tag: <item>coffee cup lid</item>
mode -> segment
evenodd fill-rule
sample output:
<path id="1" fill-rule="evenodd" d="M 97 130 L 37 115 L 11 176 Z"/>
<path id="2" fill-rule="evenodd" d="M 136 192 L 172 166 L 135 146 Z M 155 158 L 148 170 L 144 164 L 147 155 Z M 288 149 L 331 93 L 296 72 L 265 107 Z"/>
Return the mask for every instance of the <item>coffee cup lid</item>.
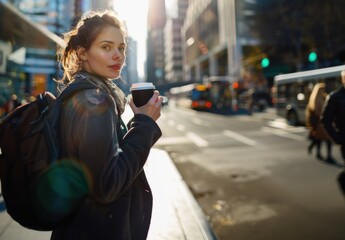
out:
<path id="1" fill-rule="evenodd" d="M 130 89 L 131 90 L 136 90 L 141 89 L 139 90 L 149 89 L 153 89 L 155 88 L 152 82 L 141 82 L 139 83 L 133 83 Z"/>

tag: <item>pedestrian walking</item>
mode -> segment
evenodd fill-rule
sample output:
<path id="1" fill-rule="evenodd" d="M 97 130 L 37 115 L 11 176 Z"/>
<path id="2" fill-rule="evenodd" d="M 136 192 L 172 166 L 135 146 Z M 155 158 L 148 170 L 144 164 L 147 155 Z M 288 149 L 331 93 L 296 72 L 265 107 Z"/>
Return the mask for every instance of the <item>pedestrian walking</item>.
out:
<path id="1" fill-rule="evenodd" d="M 322 122 L 325 129 L 333 141 L 341 146 L 341 151 L 344 162 L 345 160 L 345 69 L 341 73 L 341 79 L 342 85 L 338 88 L 330 93 L 326 100 L 322 115 Z"/>
<path id="2" fill-rule="evenodd" d="M 341 86 L 336 89 L 330 93 L 326 100 L 323 111 L 322 116 L 322 122 L 326 130 L 334 142 L 340 145 L 341 153 L 344 163 L 345 161 L 345 101 L 345 69 L 341 73 Z M 339 172 L 337 179 L 339 186 L 345 196 L 345 169 Z"/>
<path id="3" fill-rule="evenodd" d="M 88 82 L 94 85 L 95 89 L 84 90 L 77 93 L 65 103 L 61 115 L 61 139 L 62 157 L 81 163 L 86 171 L 90 181 L 89 195 L 80 207 L 73 219 L 60 229 L 53 230 L 51 239 L 55 240 L 96 239 L 108 240 L 112 239 L 135 240 L 146 239 L 150 224 L 152 208 L 152 194 L 143 168 L 152 147 L 161 135 L 161 131 L 156 121 L 160 116 L 162 98 L 156 90 L 147 104 L 141 107 L 136 107 L 130 97 L 129 104 L 134 114 L 127 126 L 121 121 L 121 115 L 124 111 L 126 100 L 124 93 L 111 81 L 119 78 L 126 59 L 126 33 L 124 25 L 113 11 L 107 10 L 102 12 L 90 11 L 85 13 L 75 27 L 65 34 L 66 47 L 60 49 L 58 56 L 64 71 L 63 78 L 59 80 L 61 84 L 69 84 L 73 82 Z"/>
<path id="4" fill-rule="evenodd" d="M 325 90 L 325 83 L 317 83 L 313 88 L 312 92 L 309 99 L 306 109 L 306 125 L 309 130 L 309 137 L 310 143 L 308 147 L 308 153 L 311 154 L 314 147 L 316 147 L 316 157 L 320 160 L 324 160 L 328 162 L 335 162 L 332 156 L 332 144 L 331 140 L 328 135 L 324 129 L 320 119 L 323 107 L 325 100 L 327 94 Z M 324 158 L 321 153 L 321 148 L 322 142 L 326 142 L 327 148 L 327 156 L 328 157 Z"/>

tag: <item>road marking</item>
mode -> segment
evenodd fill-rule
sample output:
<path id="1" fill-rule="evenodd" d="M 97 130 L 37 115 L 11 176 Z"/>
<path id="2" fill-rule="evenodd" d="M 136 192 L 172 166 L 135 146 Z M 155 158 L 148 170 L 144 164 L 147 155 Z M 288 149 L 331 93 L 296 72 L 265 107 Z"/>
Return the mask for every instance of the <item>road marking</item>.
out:
<path id="1" fill-rule="evenodd" d="M 205 125 L 202 120 L 201 120 L 197 118 L 192 118 L 191 121 L 196 124 L 198 125 L 205 126 Z"/>
<path id="2" fill-rule="evenodd" d="M 201 147 L 206 147 L 210 144 L 208 142 L 199 136 L 194 133 L 190 132 L 188 132 L 187 131 L 186 136 L 172 137 L 166 137 L 159 139 L 155 145 L 158 146 L 170 145 L 174 145 L 190 143 L 194 143 L 196 146 Z"/>
<path id="3" fill-rule="evenodd" d="M 283 119 L 275 119 L 277 120 L 270 121 L 269 120 L 268 125 L 272 127 L 277 128 L 283 129 L 289 126 L 286 122 L 286 120 L 285 119 L 281 120 Z"/>
<path id="4" fill-rule="evenodd" d="M 210 144 L 208 142 L 199 136 L 191 132 L 187 132 L 186 136 L 197 146 L 200 147 L 206 147 Z"/>
<path id="5" fill-rule="evenodd" d="M 279 129 L 291 132 L 297 133 L 301 133 L 306 131 L 306 128 L 302 126 L 292 126 L 288 124 L 287 124 L 285 119 L 275 119 L 277 120 L 270 121 L 266 124 L 270 127 L 277 129 Z"/>
<path id="6" fill-rule="evenodd" d="M 178 131 L 184 132 L 185 130 L 185 126 L 180 124 L 178 124 L 177 127 L 176 127 Z"/>
<path id="7" fill-rule="evenodd" d="M 168 125 L 171 127 L 175 126 L 176 123 L 172 120 L 170 118 L 168 121 Z"/>
<path id="8" fill-rule="evenodd" d="M 185 136 L 182 136 L 178 137 L 168 137 L 160 138 L 155 145 L 163 146 L 166 145 L 175 145 L 180 144 L 191 143 L 191 140 L 189 139 Z"/>
<path id="9" fill-rule="evenodd" d="M 234 139 L 238 141 L 248 145 L 253 146 L 257 144 L 257 142 L 242 135 L 232 131 L 226 130 L 224 131 L 223 132 L 224 135 Z"/>
<path id="10" fill-rule="evenodd" d="M 294 140 L 301 141 L 306 141 L 306 138 L 303 136 L 298 135 L 290 133 L 280 129 L 278 129 L 267 127 L 262 127 L 262 131 L 266 132 L 282 137 Z"/>

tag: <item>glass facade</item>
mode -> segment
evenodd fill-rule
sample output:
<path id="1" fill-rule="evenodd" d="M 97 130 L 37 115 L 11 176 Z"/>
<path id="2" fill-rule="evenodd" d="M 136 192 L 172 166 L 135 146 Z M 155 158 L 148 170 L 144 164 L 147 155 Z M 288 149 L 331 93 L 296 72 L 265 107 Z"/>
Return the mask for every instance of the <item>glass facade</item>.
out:
<path id="1" fill-rule="evenodd" d="M 12 0 L 1 2 L 1 15 L 2 23 L 0 27 L 2 33 L 0 37 L 0 43 L 7 43 L 5 44 L 0 44 L 0 57 L 2 60 L 2 69 L 0 72 L 0 106 L 4 105 L 11 95 L 16 94 L 19 101 L 25 103 L 29 98 L 47 90 L 56 93 L 56 86 L 53 79 L 57 78 L 58 68 L 56 62 L 56 56 L 57 42 L 62 41 L 58 36 L 70 28 L 70 22 L 74 13 L 74 1 L 66 0 L 56 0 L 52 1 L 46 0 Z M 9 17 L 12 21 L 6 21 Z"/>
<path id="2" fill-rule="evenodd" d="M 342 32 L 345 26 L 345 19 L 343 15 L 345 8 L 345 2 L 341 0 L 324 1 L 320 0 L 307 0 L 303 1 L 295 0 L 214 0 L 210 1 L 202 0 L 189 6 L 183 31 L 185 39 L 185 65 L 184 74 L 186 79 L 193 78 L 198 82 L 208 75 L 213 76 L 227 75 L 237 78 L 249 78 L 261 84 L 267 81 L 270 86 L 273 82 L 273 77 L 278 74 L 339 65 L 345 63 L 345 36 Z"/>
<path id="3" fill-rule="evenodd" d="M 186 32 L 186 63 L 191 64 L 193 60 L 204 55 L 208 54 L 209 50 L 215 48 L 219 43 L 218 13 L 217 6 L 217 1 L 212 1 L 204 10 L 196 20 L 196 21 L 192 23 L 189 27 Z"/>

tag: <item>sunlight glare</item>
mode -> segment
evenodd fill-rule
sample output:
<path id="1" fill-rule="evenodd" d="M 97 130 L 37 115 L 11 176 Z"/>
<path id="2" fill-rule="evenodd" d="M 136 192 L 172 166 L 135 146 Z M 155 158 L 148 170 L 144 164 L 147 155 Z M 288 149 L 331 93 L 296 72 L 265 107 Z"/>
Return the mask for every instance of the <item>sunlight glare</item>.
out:
<path id="1" fill-rule="evenodd" d="M 142 39 L 144 36 L 146 39 L 147 19 L 148 0 L 139 0 L 141 1 L 133 0 L 114 0 L 114 7 L 115 11 L 119 14 L 120 18 L 126 22 L 129 36 L 130 36 L 136 39 Z"/>
<path id="2" fill-rule="evenodd" d="M 171 8 L 175 1 L 176 0 L 165 0 L 165 4 L 167 9 Z"/>
<path id="3" fill-rule="evenodd" d="M 165 4 L 167 13 L 168 16 L 173 17 L 177 17 L 177 5 L 176 0 L 165 0 Z"/>
<path id="4" fill-rule="evenodd" d="M 146 49 L 147 27 L 147 18 L 148 4 L 148 0 L 114 0 L 114 10 L 119 14 L 120 18 L 126 22 L 127 27 L 128 31 L 128 35 L 132 38 L 137 41 L 138 53 L 138 73 L 140 77 L 144 77 L 144 68 L 146 57 Z"/>

